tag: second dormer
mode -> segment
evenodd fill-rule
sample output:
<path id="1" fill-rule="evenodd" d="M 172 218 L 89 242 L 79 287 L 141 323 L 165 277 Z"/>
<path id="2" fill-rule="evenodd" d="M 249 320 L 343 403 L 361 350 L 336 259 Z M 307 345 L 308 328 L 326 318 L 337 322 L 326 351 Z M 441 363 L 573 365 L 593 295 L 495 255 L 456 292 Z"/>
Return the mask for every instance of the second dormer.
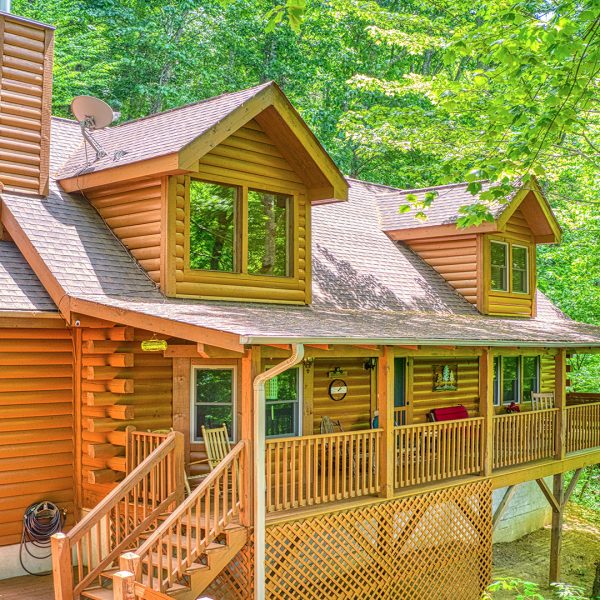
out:
<path id="1" fill-rule="evenodd" d="M 391 239 L 403 242 L 432 267 L 455 289 L 483 314 L 518 317 L 534 317 L 536 313 L 536 244 L 556 243 L 560 241 L 561 231 L 549 205 L 536 181 L 532 179 L 527 185 L 515 187 L 511 198 L 505 203 L 490 206 L 493 222 L 485 222 L 478 226 L 463 228 L 457 226 L 460 207 L 478 201 L 467 189 L 467 183 L 416 190 L 386 192 L 379 197 L 379 204 L 382 227 Z M 424 209 L 425 219 L 420 221 L 414 217 L 418 211 L 409 204 L 409 195 L 421 203 L 432 192 L 434 198 L 429 209 Z M 412 207 L 404 212 L 398 209 L 404 205 Z M 490 186 L 484 182 L 483 190 Z"/>
<path id="2" fill-rule="evenodd" d="M 65 191 L 82 193 L 96 208 L 104 220 L 167 296 L 303 304 L 311 302 L 310 227 L 311 205 L 347 200 L 348 183 L 277 86 L 270 83 L 97 132 L 97 139 L 108 156 L 86 165 L 82 150 L 69 160 L 58 177 Z"/>

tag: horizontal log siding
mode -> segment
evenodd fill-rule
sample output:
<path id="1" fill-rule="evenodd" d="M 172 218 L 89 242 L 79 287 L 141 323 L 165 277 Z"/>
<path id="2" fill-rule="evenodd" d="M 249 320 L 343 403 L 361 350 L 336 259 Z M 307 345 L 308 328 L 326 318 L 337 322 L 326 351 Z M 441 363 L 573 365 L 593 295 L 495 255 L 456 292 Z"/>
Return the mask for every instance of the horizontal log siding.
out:
<path id="1" fill-rule="evenodd" d="M 530 256 L 529 262 L 530 274 L 530 294 L 517 294 L 491 291 L 489 274 L 485 279 L 487 296 L 487 314 L 493 314 L 515 316 L 532 316 L 534 312 L 534 292 L 536 287 L 535 266 L 535 259 Z M 499 235 L 494 234 L 494 239 L 501 239 L 513 243 L 535 247 L 534 238 L 527 222 L 520 209 L 517 209 L 508 221 L 504 232 Z M 489 263 L 489 253 L 486 252 L 485 260 Z M 486 272 L 489 273 L 489 265 L 485 265 Z"/>
<path id="2" fill-rule="evenodd" d="M 24 510 L 32 503 L 48 499 L 67 509 L 69 523 L 73 522 L 74 504 L 72 388 L 73 378 L 73 347 L 70 331 L 65 329 L 23 329 L 0 329 L 0 409 L 2 417 L 0 421 L 0 545 L 14 544 L 20 540 Z"/>
<path id="3" fill-rule="evenodd" d="M 201 158 L 196 176 L 204 180 L 235 185 L 246 185 L 251 188 L 282 193 L 295 194 L 296 204 L 293 217 L 294 225 L 292 248 L 292 276 L 286 278 L 209 272 L 190 269 L 186 243 L 189 228 L 185 192 L 185 176 L 173 176 L 169 190 L 176 198 L 171 200 L 170 218 L 175 218 L 175 226 L 169 230 L 171 248 L 174 248 L 175 276 L 175 292 L 177 296 L 217 298 L 289 303 L 310 303 L 310 275 L 307 267 L 310 263 L 309 218 L 309 204 L 307 200 L 307 190 L 300 177 L 282 155 L 256 121 L 252 120 L 229 137 L 223 142 Z"/>
<path id="4" fill-rule="evenodd" d="M 140 346 L 141 341 L 152 337 L 151 333 L 135 329 L 132 340 L 124 341 L 99 341 L 94 343 L 94 348 L 90 351 L 83 349 L 83 393 L 82 424 L 83 428 L 82 459 L 82 482 L 84 507 L 92 507 L 114 487 L 116 481 L 120 480 L 125 472 L 125 428 L 130 425 L 139 430 L 169 429 L 172 425 L 172 359 L 163 357 L 162 352 L 153 353 L 143 352 Z M 107 364 L 111 356 L 128 355 L 133 366 L 96 368 L 94 372 L 95 380 L 89 378 L 92 374 L 85 364 L 96 363 Z M 119 382 L 115 392 L 109 390 L 113 382 Z M 85 389 L 94 389 L 93 395 L 86 395 Z M 125 391 L 121 382 L 127 382 Z"/>
<path id="5" fill-rule="evenodd" d="M 323 416 L 328 416 L 333 419 L 339 419 L 345 432 L 370 428 L 372 411 L 371 404 L 372 399 L 371 388 L 371 371 L 363 369 L 364 359 L 339 359 L 335 360 L 317 359 L 314 364 L 313 411 L 313 433 L 319 433 Z M 345 374 L 334 377 L 343 380 L 348 384 L 348 393 L 342 401 L 333 401 L 329 395 L 329 385 L 333 379 L 327 374 L 338 366 Z"/>
<path id="6" fill-rule="evenodd" d="M 473 234 L 431 239 L 416 240 L 407 242 L 412 250 L 431 266 L 455 289 L 472 304 L 477 304 L 477 289 L 478 283 L 477 262 L 477 236 Z"/>
<path id="7" fill-rule="evenodd" d="M 51 92 L 52 80 L 52 59 L 53 31 L 28 23 L 18 22 L 3 14 L 0 18 L 0 181 L 10 190 L 29 193 L 46 194 L 48 184 Z"/>
<path id="8" fill-rule="evenodd" d="M 415 358 L 413 370 L 413 423 L 422 423 L 427 421 L 427 414 L 434 408 L 450 407 L 460 404 L 464 405 L 468 411 L 470 417 L 479 416 L 479 381 L 478 360 L 475 356 L 468 358 Z M 454 391 L 433 392 L 433 365 L 441 365 L 448 363 L 458 363 L 458 389 Z"/>
<path id="9" fill-rule="evenodd" d="M 161 243 L 162 191 L 161 179 L 157 178 L 121 185 L 95 189 L 86 193 L 88 198 L 112 230 L 128 249 L 141 266 L 155 282 L 160 283 Z"/>

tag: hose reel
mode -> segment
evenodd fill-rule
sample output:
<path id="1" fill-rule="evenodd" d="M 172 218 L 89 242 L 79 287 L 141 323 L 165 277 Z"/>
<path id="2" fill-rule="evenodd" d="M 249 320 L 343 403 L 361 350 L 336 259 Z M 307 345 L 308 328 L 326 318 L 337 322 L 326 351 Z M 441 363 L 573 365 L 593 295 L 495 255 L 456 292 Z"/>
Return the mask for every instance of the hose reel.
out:
<path id="1" fill-rule="evenodd" d="M 51 544 L 51 538 L 54 534 L 62 531 L 66 517 L 66 510 L 60 509 L 57 505 L 50 501 L 43 501 L 31 505 L 27 508 L 23 516 L 23 524 L 21 541 L 19 553 L 20 564 L 25 571 L 31 575 L 41 576 L 47 574 L 33 573 L 25 566 L 23 560 L 23 549 L 32 558 L 38 560 L 48 559 L 51 555 L 51 551 L 46 553 L 50 548 Z M 33 551 L 33 547 L 43 552 L 43 554 L 39 554 Z"/>

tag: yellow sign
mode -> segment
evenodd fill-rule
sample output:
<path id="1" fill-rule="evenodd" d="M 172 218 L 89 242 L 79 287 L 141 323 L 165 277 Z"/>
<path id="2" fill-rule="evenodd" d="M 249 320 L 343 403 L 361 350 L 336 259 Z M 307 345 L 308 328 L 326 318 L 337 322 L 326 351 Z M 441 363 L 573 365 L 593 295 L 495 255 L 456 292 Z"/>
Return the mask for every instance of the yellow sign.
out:
<path id="1" fill-rule="evenodd" d="M 158 352 L 163 351 L 167 349 L 168 345 L 166 340 L 154 339 L 146 340 L 141 342 L 141 347 L 142 351 L 149 352 Z"/>

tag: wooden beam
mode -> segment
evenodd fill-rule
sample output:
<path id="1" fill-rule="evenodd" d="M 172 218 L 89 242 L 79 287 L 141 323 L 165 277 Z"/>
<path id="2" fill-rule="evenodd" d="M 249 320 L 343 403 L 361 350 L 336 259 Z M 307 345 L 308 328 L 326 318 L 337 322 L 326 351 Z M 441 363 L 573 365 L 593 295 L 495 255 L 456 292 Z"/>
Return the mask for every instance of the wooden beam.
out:
<path id="1" fill-rule="evenodd" d="M 291 346 L 288 344 L 264 344 L 265 346 L 273 348 L 282 350 L 289 351 L 291 350 Z"/>
<path id="2" fill-rule="evenodd" d="M 385 345 L 383 355 L 379 358 L 377 366 L 377 403 L 379 419 L 379 426 L 384 429 L 381 435 L 380 449 L 379 476 L 381 497 L 390 498 L 394 493 L 394 467 L 395 463 L 394 450 L 394 406 L 393 402 L 394 370 L 394 356 L 391 347 Z"/>
<path id="3" fill-rule="evenodd" d="M 493 355 L 490 348 L 486 348 L 480 357 L 479 362 L 480 367 L 479 372 L 479 400 L 480 404 L 479 408 L 480 414 L 484 419 L 484 425 L 482 429 L 482 475 L 489 476 L 492 474 L 493 466 L 493 418 L 495 413 L 493 403 Z"/>
<path id="4" fill-rule="evenodd" d="M 419 350 L 419 346 L 417 345 L 398 345 L 393 347 L 396 348 L 413 351 L 417 351 Z"/>
<path id="5" fill-rule="evenodd" d="M 555 387 L 554 391 L 555 399 L 555 406 L 558 410 L 556 415 L 555 438 L 555 458 L 559 460 L 565 459 L 566 451 L 566 428 L 567 424 L 566 413 L 566 351 L 564 348 L 559 350 L 555 358 Z"/>
<path id="6" fill-rule="evenodd" d="M 554 511 L 560 511 L 561 507 L 560 504 L 551 491 L 548 487 L 544 480 L 540 478 L 541 479 L 536 479 L 536 482 L 546 498 Z"/>
<path id="7" fill-rule="evenodd" d="M 563 501 L 563 508 L 567 504 L 575 488 L 580 476 L 583 471 L 583 468 L 578 468 L 573 475 L 573 476 L 565 493 Z"/>
<path id="8" fill-rule="evenodd" d="M 330 345 L 328 344 L 305 344 L 305 348 L 312 348 L 324 350 L 328 351 L 330 347 Z"/>
<path id="9" fill-rule="evenodd" d="M 378 350 L 378 346 L 377 345 L 359 344 L 353 344 L 354 347 L 357 348 L 373 351 L 374 350 Z"/>
<path id="10" fill-rule="evenodd" d="M 514 494 L 516 490 L 517 485 L 512 485 L 507 487 L 501 501 L 493 515 L 492 520 L 492 532 L 495 530 L 505 511 L 509 502 Z"/>
<path id="11" fill-rule="evenodd" d="M 554 474 L 553 483 L 553 496 L 558 506 L 553 508 L 552 517 L 550 559 L 549 582 L 560 582 L 562 534 L 564 498 L 564 473 Z"/>
<path id="12" fill-rule="evenodd" d="M 198 355 L 202 358 L 210 358 L 209 354 L 206 352 L 204 343 L 198 342 L 197 345 L 197 349 Z"/>

